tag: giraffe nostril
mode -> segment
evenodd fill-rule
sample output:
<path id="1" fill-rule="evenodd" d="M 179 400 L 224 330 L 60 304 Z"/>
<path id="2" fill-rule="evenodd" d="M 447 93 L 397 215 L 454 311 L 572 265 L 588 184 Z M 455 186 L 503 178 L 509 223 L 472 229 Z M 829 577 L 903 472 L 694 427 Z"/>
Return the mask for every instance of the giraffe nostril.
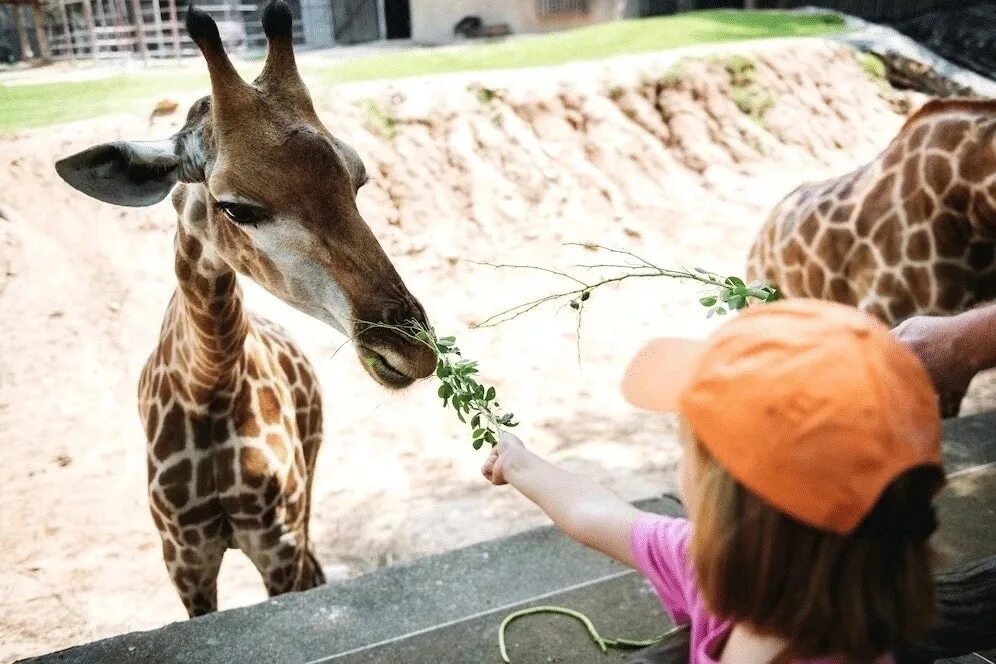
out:
<path id="1" fill-rule="evenodd" d="M 407 326 L 414 322 L 424 326 L 428 324 L 425 312 L 421 305 L 413 299 L 408 302 L 400 303 L 393 303 L 382 310 L 381 314 L 382 318 L 382 322 L 388 325 L 402 327 Z"/>

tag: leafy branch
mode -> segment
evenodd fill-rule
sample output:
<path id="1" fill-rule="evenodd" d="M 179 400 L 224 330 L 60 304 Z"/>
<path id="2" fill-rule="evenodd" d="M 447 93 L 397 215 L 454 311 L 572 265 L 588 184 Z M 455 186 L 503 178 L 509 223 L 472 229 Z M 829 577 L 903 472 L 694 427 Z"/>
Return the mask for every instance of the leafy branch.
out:
<path id="1" fill-rule="evenodd" d="M 577 313 L 579 326 L 582 313 L 593 292 L 597 289 L 631 279 L 662 277 L 693 281 L 702 284 L 704 291 L 698 302 L 708 310 L 707 317 L 726 314 L 730 311 L 738 311 L 756 302 L 773 302 L 784 297 L 777 288 L 763 283 L 746 283 L 742 278 L 735 276 L 724 276 L 701 268 L 687 269 L 663 268 L 632 252 L 593 244 L 568 243 L 568 246 L 579 246 L 620 256 L 630 262 L 577 265 L 577 268 L 611 270 L 608 275 L 597 280 L 589 280 L 563 271 L 542 267 L 526 265 L 477 263 L 497 268 L 509 268 L 533 270 L 555 275 L 573 282 L 570 289 L 540 297 L 514 306 L 493 315 L 474 327 L 492 327 L 509 321 L 546 304 L 566 301 Z"/>
<path id="2" fill-rule="evenodd" d="M 470 425 L 474 450 L 480 449 L 484 444 L 497 445 L 499 432 L 504 428 L 511 428 L 518 425 L 512 412 L 502 412 L 495 387 L 482 385 L 475 376 L 479 375 L 478 363 L 463 357 L 454 337 L 439 337 L 433 329 L 417 321 L 412 320 L 401 326 L 378 323 L 363 322 L 366 326 L 390 329 L 430 348 L 437 357 L 435 374 L 440 383 L 437 393 L 443 402 L 443 408 L 452 407 L 460 421 Z M 380 361 L 375 358 L 370 361 Z"/>
<path id="3" fill-rule="evenodd" d="M 564 301 L 577 313 L 579 330 L 584 309 L 594 291 L 605 286 L 636 278 L 665 277 L 698 282 L 705 291 L 698 301 L 708 310 L 707 317 L 740 310 L 756 302 L 772 302 L 782 298 L 780 290 L 762 283 L 748 284 L 737 276 L 724 276 L 700 268 L 688 269 L 669 269 L 658 266 L 632 252 L 598 245 L 570 243 L 572 245 L 609 253 L 629 262 L 582 265 L 575 266 L 588 270 L 594 269 L 611 270 L 609 276 L 596 280 L 590 280 L 551 268 L 528 265 L 477 263 L 497 268 L 509 268 L 539 271 L 572 281 L 570 289 L 541 297 L 512 307 L 492 316 L 474 327 L 492 327 L 513 319 L 548 303 Z M 461 422 L 470 425 L 474 449 L 480 449 L 485 443 L 495 446 L 502 429 L 518 426 L 512 412 L 502 412 L 495 387 L 480 384 L 478 362 L 463 357 L 454 337 L 439 337 L 433 329 L 413 320 L 401 325 L 356 321 L 368 327 L 389 329 L 429 347 L 437 357 L 435 374 L 440 384 L 437 393 L 445 408 L 452 408 Z M 379 358 L 371 357 L 367 361 L 378 362 Z"/>
<path id="4" fill-rule="evenodd" d="M 477 362 L 463 357 L 454 337 L 436 337 L 433 331 L 423 328 L 416 333 L 416 338 L 433 348 L 437 356 L 436 376 L 441 384 L 437 393 L 443 402 L 443 407 L 451 406 L 455 410 L 459 421 L 470 424 L 474 449 L 480 449 L 485 442 L 494 447 L 498 442 L 497 437 L 502 427 L 517 427 L 513 412 L 502 413 L 495 386 L 483 386 L 476 378 L 479 372 Z"/>

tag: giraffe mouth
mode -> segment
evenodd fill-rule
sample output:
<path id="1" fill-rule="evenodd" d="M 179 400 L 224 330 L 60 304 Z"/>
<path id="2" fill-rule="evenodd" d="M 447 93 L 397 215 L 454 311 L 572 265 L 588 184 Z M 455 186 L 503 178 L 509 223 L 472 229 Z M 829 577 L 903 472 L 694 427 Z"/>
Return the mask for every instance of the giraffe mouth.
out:
<path id="1" fill-rule="evenodd" d="M 394 389 L 403 389 L 413 384 L 415 380 L 395 367 L 381 354 L 365 346 L 359 347 L 359 353 L 364 366 L 372 377 L 381 384 Z"/>

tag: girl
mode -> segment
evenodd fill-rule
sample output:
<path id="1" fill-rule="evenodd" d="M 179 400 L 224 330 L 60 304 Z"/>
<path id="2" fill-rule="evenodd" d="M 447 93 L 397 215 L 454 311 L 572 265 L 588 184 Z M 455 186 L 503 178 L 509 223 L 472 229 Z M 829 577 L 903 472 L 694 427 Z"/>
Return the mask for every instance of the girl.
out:
<path id="1" fill-rule="evenodd" d="M 943 483 L 937 396 L 921 363 L 875 319 L 843 305 L 798 299 L 751 308 L 725 324 L 706 342 L 660 339 L 641 350 L 628 367 L 622 390 L 636 407 L 679 414 L 683 458 L 679 468 L 679 487 L 690 520 L 643 513 L 594 483 L 572 475 L 529 453 L 518 439 L 506 433 L 481 470 L 494 484 L 509 484 L 540 506 L 567 535 L 645 573 L 675 624 L 691 624 L 691 664 L 892 662 L 891 652 L 921 634 L 933 617 L 934 602 L 928 538 L 937 526 L 931 500 Z"/>

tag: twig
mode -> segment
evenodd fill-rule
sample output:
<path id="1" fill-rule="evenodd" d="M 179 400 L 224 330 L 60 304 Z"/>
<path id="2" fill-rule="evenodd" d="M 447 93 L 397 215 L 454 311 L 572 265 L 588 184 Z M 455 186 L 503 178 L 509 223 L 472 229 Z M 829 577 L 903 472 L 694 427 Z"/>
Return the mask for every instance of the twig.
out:
<path id="1" fill-rule="evenodd" d="M 577 329 L 580 330 L 580 319 L 584 304 L 596 289 L 630 279 L 641 278 L 662 277 L 694 281 L 709 287 L 711 292 L 700 298 L 700 303 L 708 309 L 708 316 L 721 315 L 748 307 L 753 301 L 770 302 L 781 299 L 782 295 L 776 288 L 763 283 L 747 284 L 743 279 L 733 276 L 726 277 L 700 268 L 689 268 L 674 269 L 661 267 L 630 251 L 586 243 L 567 243 L 567 246 L 576 246 L 628 257 L 638 261 L 639 265 L 606 263 L 584 264 L 574 266 L 586 269 L 600 269 L 623 270 L 623 274 L 614 274 L 596 281 L 589 281 L 566 272 L 554 269 L 536 266 L 479 262 L 474 264 L 486 265 L 497 268 L 513 268 L 537 270 L 573 281 L 580 286 L 570 290 L 548 295 L 510 307 L 487 318 L 474 327 L 492 327 L 512 320 L 552 301 L 568 299 L 571 307 L 578 312 L 579 319 Z"/>
<path id="2" fill-rule="evenodd" d="M 509 625 L 514 621 L 524 616 L 542 613 L 550 613 L 564 615 L 574 618 L 583 624 L 592 640 L 598 645 L 602 652 L 607 652 L 609 647 L 621 649 L 633 649 L 646 647 L 657 644 L 675 633 L 688 628 L 687 626 L 678 626 L 653 639 L 641 640 L 633 640 L 621 638 L 605 638 L 600 635 L 589 618 L 580 612 L 565 607 L 544 605 L 524 609 L 511 613 L 504 618 L 499 627 L 499 649 L 503 662 L 510 664 L 506 641 L 506 632 Z"/>

